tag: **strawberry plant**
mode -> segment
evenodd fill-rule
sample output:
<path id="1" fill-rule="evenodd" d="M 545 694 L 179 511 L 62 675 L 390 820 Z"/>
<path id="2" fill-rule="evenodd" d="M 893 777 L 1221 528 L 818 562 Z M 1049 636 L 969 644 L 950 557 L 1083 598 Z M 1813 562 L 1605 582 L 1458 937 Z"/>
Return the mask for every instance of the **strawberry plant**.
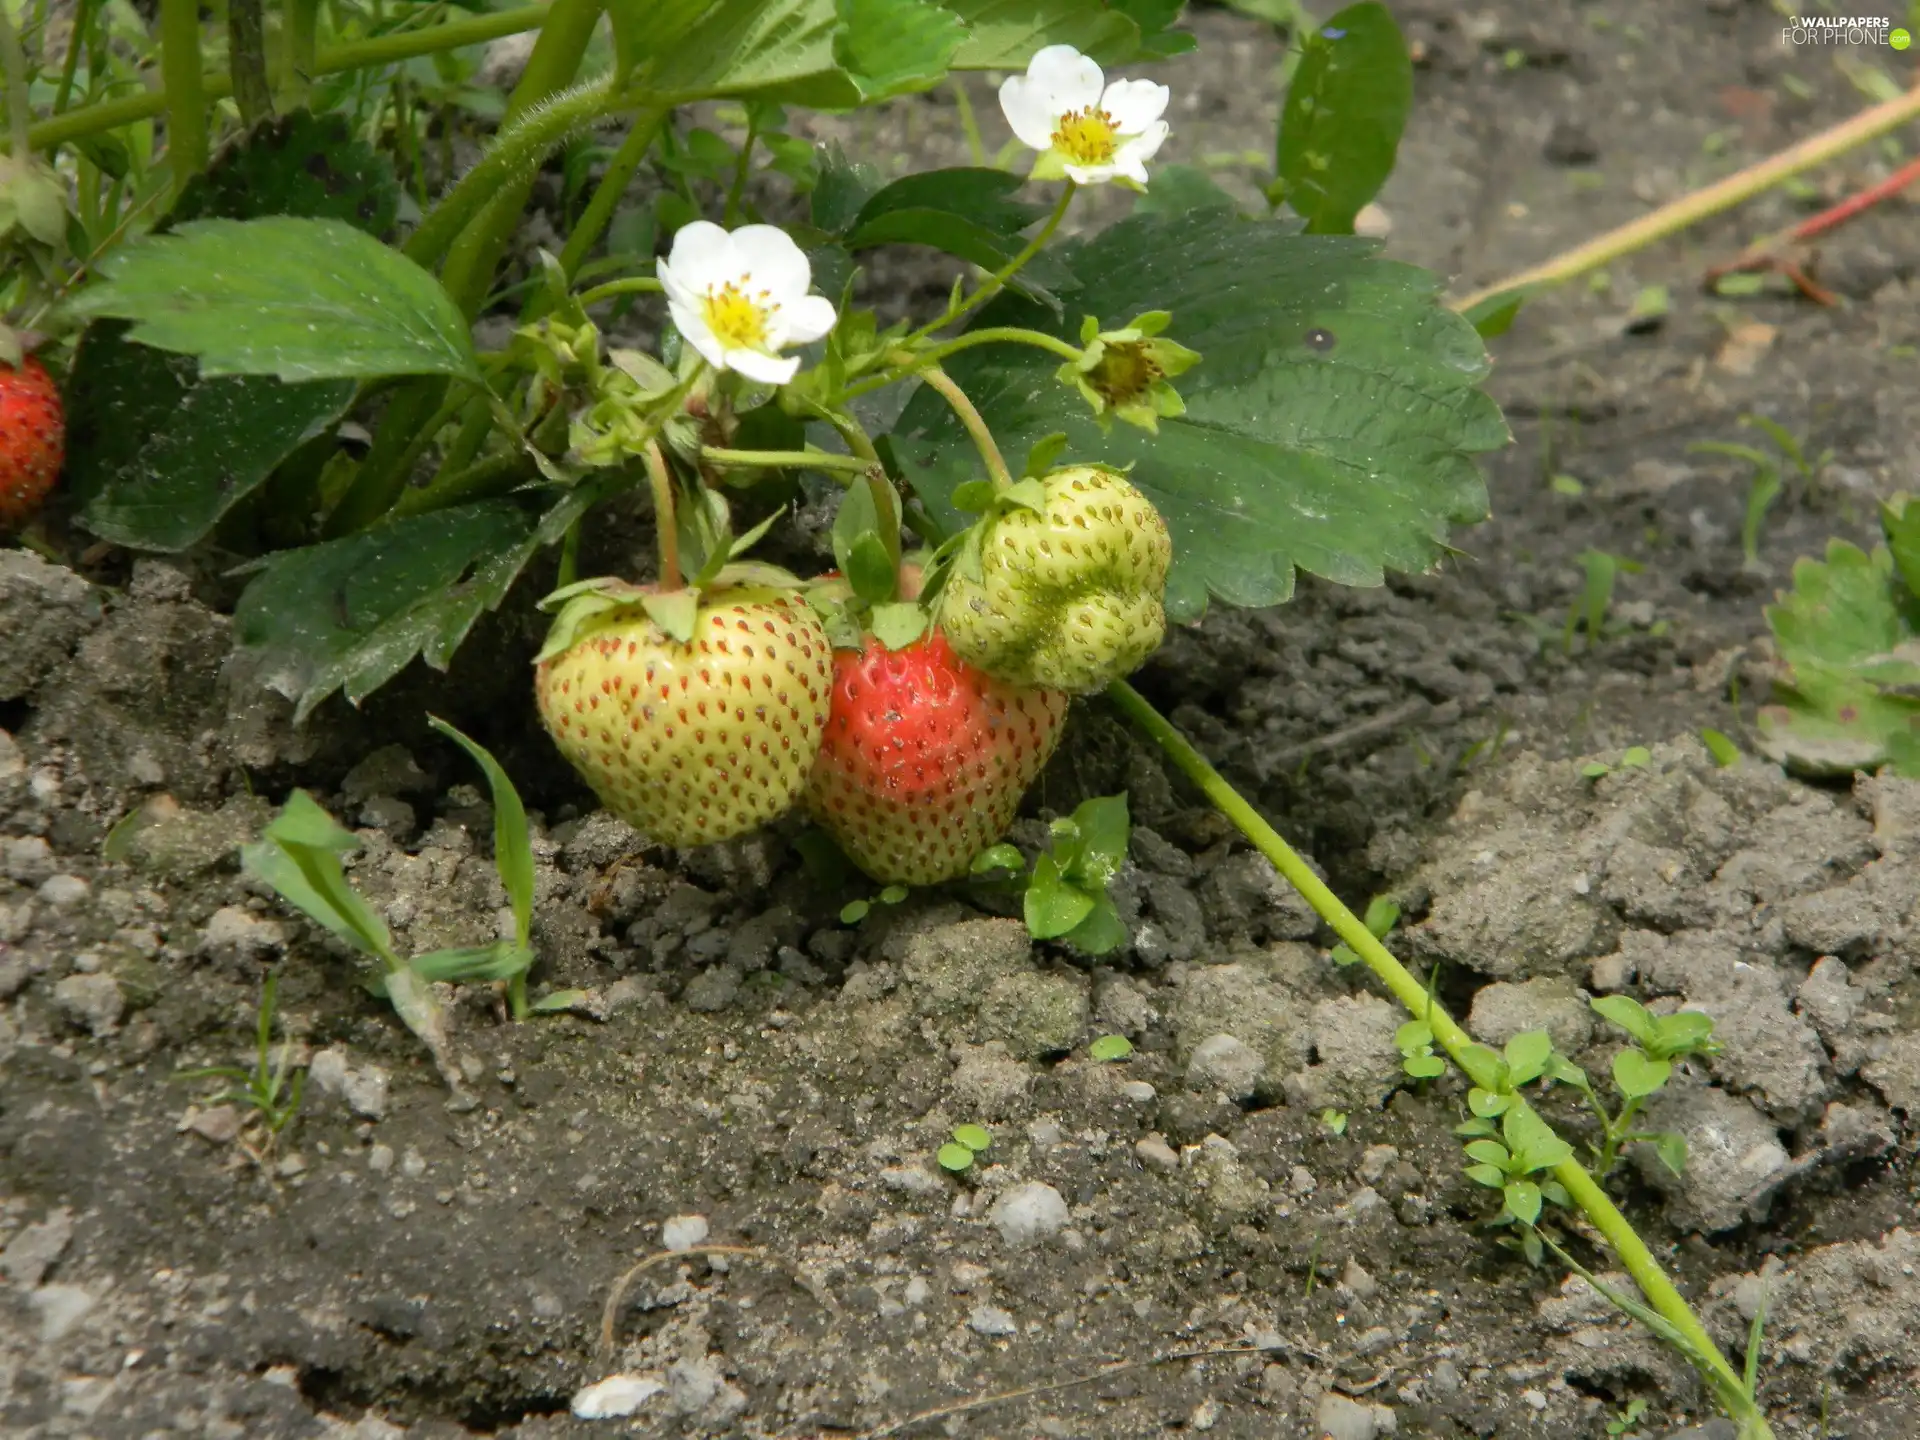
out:
<path id="1" fill-rule="evenodd" d="M 1276 138 L 1272 214 L 1251 219 L 1196 173 L 1156 175 L 1173 90 L 1122 68 L 1191 49 L 1173 0 L 576 0 L 447 19 L 437 6 L 389 17 L 291 0 L 270 26 L 258 0 L 231 0 L 216 36 L 190 0 L 159 0 L 159 88 L 126 96 L 105 13 L 81 7 L 83 34 L 56 63 L 0 28 L 10 78 L 8 360 L 34 350 L 62 380 L 70 424 L 63 500 L 35 543 L 213 554 L 243 562 L 233 633 L 304 721 L 335 693 L 356 704 L 417 659 L 440 669 L 516 586 L 557 611 L 527 703 L 605 805 L 661 844 L 701 845 L 802 810 L 884 889 L 962 879 L 996 846 L 1068 725 L 1073 696 L 1103 697 L 1160 747 L 1310 902 L 1417 1021 L 1404 1046 L 1424 1076 L 1455 1066 L 1503 1106 L 1483 1164 L 1530 1235 L 1546 1198 L 1581 1208 L 1750 1438 L 1768 1433 L 1747 1391 L 1612 1201 L 1520 1093 L 1513 1066 L 1458 1027 L 1361 922 L 1126 680 L 1177 626 L 1218 605 L 1281 605 L 1301 571 L 1350 586 L 1435 567 L 1488 503 L 1476 457 L 1506 444 L 1481 333 L 1439 301 L 1440 281 L 1351 232 L 1392 166 L 1412 87 L 1407 49 L 1385 6 L 1366 0 L 1305 29 Z M 491 946 L 406 959 L 343 875 L 353 839 L 299 791 L 247 857 L 249 869 L 375 962 L 373 980 L 449 1068 L 432 980 L 499 980 L 524 1012 L 532 865 L 500 767 L 466 741 L 496 787 L 497 853 L 518 933 Z M 798 139 L 794 112 L 880 105 L 966 70 L 1007 71 L 998 100 L 1025 175 L 985 164 L 893 178 Z M 1126 803 L 1116 796 L 1059 823 L 1023 883 L 1029 929 L 1097 954 L 1124 938 L 1106 887 L 1125 861 Z M 942 251 L 969 268 L 935 313 L 889 322 L 863 303 L 862 257 L 903 244 Z M 830 573 L 803 575 L 753 556 L 761 542 L 801 554 L 790 499 L 837 490 Z M 644 515 L 659 551 L 651 574 L 578 576 L 583 536 Z M 496 112 L 465 83 L 475 44 L 537 28 L 538 44 Z M 542 167 L 561 154 L 561 235 L 519 272 L 506 265 Z M 1063 236 L 1076 194 L 1100 185 L 1141 193 L 1132 215 L 1097 233 Z M 455 179 L 432 136 L 487 129 L 478 160 Z M 660 342 L 611 346 L 607 328 L 639 312 Z M 732 108 L 731 137 L 688 119 L 705 103 Z"/>

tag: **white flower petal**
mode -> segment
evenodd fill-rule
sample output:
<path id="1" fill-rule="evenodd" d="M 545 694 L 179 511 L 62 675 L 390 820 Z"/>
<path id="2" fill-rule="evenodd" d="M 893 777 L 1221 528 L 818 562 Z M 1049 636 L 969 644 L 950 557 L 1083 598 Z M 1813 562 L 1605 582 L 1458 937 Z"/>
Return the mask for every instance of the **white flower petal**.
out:
<path id="1" fill-rule="evenodd" d="M 1070 45 L 1053 45 L 1041 49 L 1030 60 L 1026 79 L 1044 93 L 1054 116 L 1095 106 L 1100 100 L 1104 84 L 1103 72 L 1096 62 Z"/>
<path id="2" fill-rule="evenodd" d="M 726 369 L 726 349 L 709 327 L 698 305 L 684 305 L 669 299 L 669 315 L 685 342 L 710 364 L 719 369 Z"/>
<path id="3" fill-rule="evenodd" d="M 1142 158 L 1124 153 L 1117 155 L 1113 168 L 1116 177 L 1122 177 L 1143 188 L 1148 185 L 1148 175 Z"/>
<path id="4" fill-rule="evenodd" d="M 1023 76 L 1012 76 L 1002 83 L 999 94 L 1002 111 L 1015 135 L 1025 145 L 1043 151 L 1051 146 L 1053 132 L 1059 116 L 1050 107 L 1046 91 Z"/>
<path id="5" fill-rule="evenodd" d="M 778 385 L 788 383 L 797 372 L 800 364 L 798 357 L 779 357 L 752 350 L 737 349 L 726 352 L 724 366 L 758 382 Z"/>
<path id="6" fill-rule="evenodd" d="M 1128 136 L 1140 134 L 1162 118 L 1170 99 L 1170 91 L 1167 86 L 1146 80 L 1123 80 L 1107 85 L 1100 105 L 1110 118 L 1119 134 Z"/>
<path id="7" fill-rule="evenodd" d="M 784 304 L 805 296 L 811 284 L 810 264 L 799 246 L 784 230 L 772 225 L 752 224 L 733 231 L 730 237 L 732 253 L 737 265 L 752 277 L 749 292 L 768 291 L 772 300 Z"/>
<path id="8" fill-rule="evenodd" d="M 778 344 L 804 344 L 820 339 L 832 330 L 838 318 L 833 303 L 822 296 L 805 296 L 797 301 L 786 303 L 775 320 L 776 327 L 784 333 Z"/>
<path id="9" fill-rule="evenodd" d="M 1156 121 L 1142 133 L 1125 140 L 1118 148 L 1114 160 L 1115 165 L 1141 164 L 1155 156 L 1169 135 L 1169 128 L 1165 121 Z"/>
<path id="10" fill-rule="evenodd" d="M 706 220 L 695 220 L 676 232 L 668 258 L 655 271 L 664 285 L 671 283 L 694 295 L 703 293 L 707 287 L 735 277 L 725 272 L 734 268 L 730 238 L 722 227 Z"/>
<path id="11" fill-rule="evenodd" d="M 1107 164 L 1088 167 L 1069 163 L 1064 166 L 1067 177 L 1079 185 L 1085 186 L 1106 183 L 1113 179 L 1117 172 L 1115 165 Z"/>

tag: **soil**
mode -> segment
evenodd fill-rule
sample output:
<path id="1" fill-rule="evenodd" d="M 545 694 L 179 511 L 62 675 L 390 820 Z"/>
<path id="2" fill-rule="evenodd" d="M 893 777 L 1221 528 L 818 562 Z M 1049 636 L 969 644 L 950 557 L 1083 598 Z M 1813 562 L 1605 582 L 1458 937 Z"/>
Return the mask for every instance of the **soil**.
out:
<path id="1" fill-rule="evenodd" d="M 1124 787 L 1140 829 L 1117 889 L 1134 938 L 1093 966 L 961 895 L 919 894 L 851 928 L 836 917 L 859 886 L 821 884 L 779 834 L 698 854 L 655 851 L 591 806 L 535 731 L 518 687 L 538 622 L 523 606 L 488 621 L 446 677 L 412 671 L 358 712 L 329 705 L 304 732 L 229 654 L 229 626 L 196 576 L 151 560 L 96 586 L 13 550 L 0 564 L 0 1432 L 27 1437 L 1089 1436 L 1599 1437 L 1638 1400 L 1627 1434 L 1728 1438 L 1686 1368 L 1584 1284 L 1506 1250 L 1451 1135 L 1464 1095 L 1400 1074 L 1394 1009 L 1326 955 L 1331 936 L 1146 747 L 1095 705 L 1030 802 L 1036 817 Z M 1283 610 L 1218 614 L 1174 637 L 1139 682 L 1355 903 L 1385 892 L 1404 906 L 1399 945 L 1489 1042 L 1538 1027 L 1598 1074 L 1615 1049 L 1584 1003 L 1603 991 L 1714 1013 L 1725 1049 L 1680 1071 L 1648 1118 L 1690 1141 L 1684 1176 L 1634 1153 L 1609 1184 L 1731 1353 L 1767 1310 L 1760 1382 L 1778 1436 L 1893 1440 L 1920 1432 L 1920 1255 L 1913 1119 L 1920 1114 L 1920 784 L 1806 785 L 1751 756 L 1722 768 L 1696 737 L 1704 726 L 1741 736 L 1763 601 L 1831 534 L 1870 539 L 1875 507 L 1920 461 L 1906 418 L 1920 318 L 1908 203 L 1890 202 L 1823 242 L 1818 274 L 1841 303 L 1703 294 L 1703 267 L 1895 164 L 1886 145 L 1818 172 L 1812 197 L 1774 195 L 1535 302 L 1494 349 L 1515 444 L 1488 464 L 1494 514 L 1442 573 L 1351 591 L 1307 581 Z M 1905 69 L 1893 52 L 1793 49 L 1767 4 L 1491 3 L 1468 10 L 1423 0 L 1393 7 L 1420 51 L 1417 109 L 1383 206 L 1391 250 L 1473 289 L 1860 109 L 1858 60 Z M 456 1098 L 337 946 L 240 875 L 234 850 L 297 783 L 362 835 L 353 877 L 413 949 L 489 940 L 502 922 L 487 808 L 467 762 L 423 728 L 429 705 L 495 746 L 537 810 L 539 990 L 582 988 L 578 1010 L 511 1025 L 476 988 L 452 1001 L 466 1094 Z M 1205 163 L 1250 202 L 1274 121 L 1275 37 L 1251 19 L 1200 9 L 1198 54 L 1162 67 L 1177 96 L 1169 158 Z M 262 978 L 273 965 L 310 1083 L 277 1147 L 182 1068 L 248 1062 Z M 1779 421 L 1819 460 L 1766 514 L 1755 564 L 1741 553 L 1748 477 L 1689 444 L 1743 438 L 1748 413 Z M 965 160 L 948 96 L 817 128 L 888 170 Z M 1566 638 L 1589 549 L 1629 559 L 1600 637 Z M 869 280 L 892 303 L 942 294 L 948 272 L 903 256 Z M 646 1394 L 628 1420 L 575 1419 L 576 1396 L 613 1375 Z M 932 1159 L 956 1123 L 986 1125 L 994 1143 L 958 1176 Z M 1629 327 L 1635 297 L 1655 284 L 1671 295 L 1663 321 Z M 1133 1056 L 1096 1062 L 1088 1042 L 1117 1032 Z"/>

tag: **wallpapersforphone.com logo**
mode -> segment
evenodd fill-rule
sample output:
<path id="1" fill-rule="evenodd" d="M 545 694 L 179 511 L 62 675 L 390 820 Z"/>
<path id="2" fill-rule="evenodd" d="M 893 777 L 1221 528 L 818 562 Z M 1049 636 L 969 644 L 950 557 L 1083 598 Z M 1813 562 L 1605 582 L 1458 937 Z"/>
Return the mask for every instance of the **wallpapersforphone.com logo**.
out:
<path id="1" fill-rule="evenodd" d="M 1783 29 L 1782 44 L 1795 47 L 1816 46 L 1888 46 L 1904 51 L 1911 43 L 1911 36 L 1906 29 L 1894 26 L 1889 18 L 1882 16 L 1810 16 L 1791 18 Z"/>

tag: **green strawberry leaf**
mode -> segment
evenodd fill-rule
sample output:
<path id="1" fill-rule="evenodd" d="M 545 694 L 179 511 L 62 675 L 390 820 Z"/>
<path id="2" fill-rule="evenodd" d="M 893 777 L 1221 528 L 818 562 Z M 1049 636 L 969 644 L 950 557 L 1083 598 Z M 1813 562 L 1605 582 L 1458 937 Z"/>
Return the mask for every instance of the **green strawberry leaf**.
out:
<path id="1" fill-rule="evenodd" d="M 1869 553 L 1841 540 L 1833 540 L 1823 561 L 1803 557 L 1793 566 L 1793 587 L 1765 610 L 1784 667 L 1774 680 L 1772 702 L 1757 711 L 1758 748 L 1769 758 L 1809 775 L 1845 774 L 1892 764 L 1899 774 L 1920 775 L 1920 698 L 1902 692 L 1920 685 L 1920 641 L 1915 638 L 1920 604 L 1895 573 L 1895 556 L 1886 546 Z M 1889 514 L 1891 535 L 1907 544 L 1904 509 Z"/>
<path id="2" fill-rule="evenodd" d="M 193 359 L 132 342 L 125 322 L 110 320 L 88 325 L 79 344 L 67 391 L 69 441 L 65 477 L 86 528 L 107 541 L 143 550 L 178 553 L 203 539 L 305 442 L 327 432 L 352 404 L 357 388 L 352 380 L 321 380 L 289 385 L 268 376 L 201 376 Z"/>
<path id="3" fill-rule="evenodd" d="M 1069 44 L 1106 66 L 1133 58 L 1141 50 L 1142 28 L 1128 12 L 1139 0 L 1124 4 L 1101 0 L 944 0 L 945 5 L 967 25 L 968 37 L 953 58 L 953 68 L 963 70 L 1023 69 L 1036 51 L 1050 44 Z"/>
<path id="4" fill-rule="evenodd" d="M 125 321 L 101 319 L 84 331 L 67 384 L 68 442 L 65 481 L 87 529 L 111 542 L 142 549 L 176 553 L 202 540 L 308 439 L 326 431 L 349 407 L 357 386 L 344 378 L 287 385 L 269 376 L 202 377 L 193 359 L 133 342 Z M 400 192 L 391 161 L 355 136 L 347 117 L 298 111 L 263 122 L 225 147 L 206 171 L 190 180 L 159 229 L 203 217 L 243 220 L 278 214 L 331 218 L 383 235 L 393 224 Z"/>
<path id="5" fill-rule="evenodd" d="M 401 192 L 392 160 L 358 137 L 348 115 L 336 113 L 317 116 L 305 109 L 267 118 L 223 148 L 204 172 L 191 178 L 166 216 L 166 228 L 210 216 L 242 221 L 275 214 L 334 219 L 383 237 L 395 224 Z"/>
<path id="6" fill-rule="evenodd" d="M 848 251 L 856 251 L 886 244 L 924 244 L 988 270 L 998 270 L 1024 247 L 1023 232 L 1045 213 L 1045 209 L 1013 198 L 1025 183 L 1022 177 L 1005 171 L 979 168 L 957 168 L 924 172 L 904 177 L 873 194 L 861 208 L 841 242 Z M 1043 287 L 1060 283 L 1060 269 L 1044 252 L 1027 263 L 1013 283 L 1032 294 L 1045 294 Z"/>
<path id="7" fill-rule="evenodd" d="M 435 374 L 482 380 L 465 318 L 436 278 L 404 256 L 343 221 L 273 216 L 246 221 L 203 219 L 124 245 L 98 262 L 104 280 L 83 291 L 70 306 L 77 315 L 131 320 L 133 341 L 198 358 L 202 375 L 272 375 L 286 382 Z"/>
<path id="8" fill-rule="evenodd" d="M 1881 505 L 1882 526 L 1893 560 L 1910 595 L 1920 597 L 1920 504 L 1915 504 L 1912 497 L 1901 493 Z"/>
<path id="9" fill-rule="evenodd" d="M 1290 599 L 1296 567 L 1348 585 L 1380 585 L 1386 570 L 1425 571 L 1447 552 L 1447 527 L 1485 518 L 1487 490 L 1471 456 L 1507 444 L 1508 432 L 1493 401 L 1477 387 L 1489 368 L 1483 344 L 1470 325 L 1438 303 L 1438 280 L 1415 267 L 1374 258 L 1375 244 L 1347 237 L 1308 237 L 1277 221 L 1215 226 L 1152 215 L 1131 218 L 1063 252 L 1075 279 L 1061 290 L 1066 315 L 1129 315 L 1164 307 L 1175 316 L 1170 335 L 1205 357 L 1178 381 L 1188 414 L 1162 422 L 1157 440 L 1128 425 L 1103 433 L 1076 392 L 1056 383 L 1054 358 L 1025 347 L 983 346 L 952 356 L 946 367 L 982 412 L 1004 449 L 1019 450 L 1056 431 L 1068 434 L 1075 458 L 1122 467 L 1167 519 L 1176 544 L 1166 606 L 1176 623 L 1197 619 L 1211 596 L 1231 605 L 1272 605 Z M 972 475 L 971 446 L 939 396 L 923 387 L 911 398 L 891 438 L 893 452 L 930 513 L 950 532 L 965 523 L 949 502 L 955 486 Z M 1018 324 L 1073 338 L 1041 305 L 1004 296 L 985 308 L 978 325 Z"/>
<path id="10" fill-rule="evenodd" d="M 1351 234 L 1355 217 L 1390 175 L 1413 98 L 1413 70 L 1405 42 L 1387 7 L 1369 0 L 1340 10 L 1306 36 L 1301 60 L 1288 87 L 1277 141 L 1276 162 L 1279 196 L 1306 221 L 1309 233 Z"/>
<path id="11" fill-rule="evenodd" d="M 681 101 L 733 96 L 843 110 L 892 95 L 929 88 L 943 77 L 967 38 L 962 15 L 932 0 L 613 0 L 608 6 L 618 66 L 623 73 L 644 64 L 649 90 Z"/>
<path id="12" fill-rule="evenodd" d="M 402 670 L 417 655 L 442 670 L 481 614 L 497 606 L 526 563 L 541 549 L 558 541 L 575 519 L 609 492 L 597 482 L 586 482 L 560 492 L 545 487 L 510 499 L 486 501 L 389 521 L 355 535 L 266 558 L 236 604 L 233 627 L 240 647 L 259 655 L 269 685 L 296 703 L 296 724 L 336 689 L 355 705 Z"/>

